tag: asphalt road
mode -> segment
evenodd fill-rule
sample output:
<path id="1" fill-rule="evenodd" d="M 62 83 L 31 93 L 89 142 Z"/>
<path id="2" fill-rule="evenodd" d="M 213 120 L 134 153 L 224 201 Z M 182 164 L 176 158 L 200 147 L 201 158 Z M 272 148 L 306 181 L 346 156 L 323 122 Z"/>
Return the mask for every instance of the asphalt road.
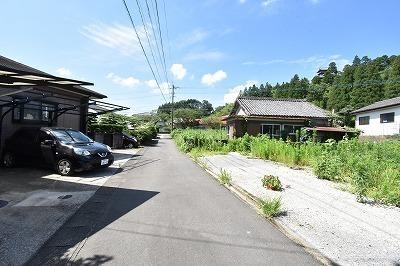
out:
<path id="1" fill-rule="evenodd" d="M 122 172 L 114 176 L 48 241 L 28 264 L 33 265 L 60 264 L 65 263 L 95 265 L 107 264 L 114 265 L 319 265 L 317 261 L 239 199 L 178 150 L 171 139 L 160 139 L 157 144 L 145 148 L 125 166 Z"/>

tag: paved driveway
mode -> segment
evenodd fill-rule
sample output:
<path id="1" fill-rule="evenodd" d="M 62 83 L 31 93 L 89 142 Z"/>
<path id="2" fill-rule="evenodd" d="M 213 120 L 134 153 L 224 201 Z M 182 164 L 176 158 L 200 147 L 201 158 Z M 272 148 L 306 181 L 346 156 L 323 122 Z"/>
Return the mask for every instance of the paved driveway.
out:
<path id="1" fill-rule="evenodd" d="M 110 168 L 83 173 L 70 177 L 62 177 L 47 170 L 32 168 L 20 168 L 10 169 L 0 168 L 0 265 L 19 265 L 27 261 L 40 247 L 83 203 L 87 201 L 104 182 L 119 169 L 119 165 L 127 161 L 138 150 L 116 150 L 115 152 L 116 161 Z"/>
<path id="2" fill-rule="evenodd" d="M 30 261 L 30 265 L 52 265 L 62 263 L 97 265 L 103 264 L 118 265 L 318 265 L 316 261 L 300 247 L 295 244 L 268 222 L 224 187 L 219 185 L 216 181 L 186 156 L 178 151 L 171 139 L 161 139 L 158 144 L 144 149 L 139 156 L 128 162 L 122 172 L 110 178 L 82 208 L 44 245 L 36 256 Z"/>

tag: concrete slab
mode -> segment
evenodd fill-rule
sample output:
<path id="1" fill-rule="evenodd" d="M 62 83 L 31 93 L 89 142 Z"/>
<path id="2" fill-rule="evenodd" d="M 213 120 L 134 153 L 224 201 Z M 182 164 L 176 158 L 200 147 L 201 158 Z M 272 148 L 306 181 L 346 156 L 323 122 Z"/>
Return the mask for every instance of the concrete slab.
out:
<path id="1" fill-rule="evenodd" d="M 62 177 L 46 169 L 32 168 L 18 168 L 10 169 L 0 168 L 0 265 L 23 265 L 57 230 L 72 215 L 125 163 L 137 153 L 138 149 L 130 150 L 114 150 L 115 162 L 109 168 L 80 173 L 70 177 Z M 79 230 L 79 224 L 75 225 L 72 230 Z M 101 197 L 92 203 L 101 202 Z M 86 227 L 80 230 L 88 230 Z"/>

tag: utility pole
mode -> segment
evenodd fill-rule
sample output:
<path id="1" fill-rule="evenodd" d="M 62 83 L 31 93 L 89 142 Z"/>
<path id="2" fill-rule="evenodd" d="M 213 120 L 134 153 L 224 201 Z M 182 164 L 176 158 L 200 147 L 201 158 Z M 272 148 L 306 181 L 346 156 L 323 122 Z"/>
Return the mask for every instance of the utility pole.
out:
<path id="1" fill-rule="evenodd" d="M 175 87 L 176 86 L 172 85 L 172 98 L 171 113 L 171 132 L 174 128 L 174 101 L 175 91 Z"/>

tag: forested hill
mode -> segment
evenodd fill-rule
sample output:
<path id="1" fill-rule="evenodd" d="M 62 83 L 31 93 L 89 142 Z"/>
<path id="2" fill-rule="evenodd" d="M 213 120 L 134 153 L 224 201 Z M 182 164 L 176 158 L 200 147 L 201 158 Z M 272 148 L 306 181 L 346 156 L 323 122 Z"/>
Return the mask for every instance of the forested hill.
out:
<path id="1" fill-rule="evenodd" d="M 400 56 L 383 56 L 372 59 L 365 56 L 360 59 L 357 55 L 351 65 L 346 65 L 342 71 L 338 71 L 335 62 L 330 63 L 326 72 L 320 76 L 316 76 L 310 81 L 306 78 L 301 78 L 296 74 L 289 82 L 277 83 L 274 87 L 268 83 L 250 87 L 244 90 L 243 95 L 250 96 L 258 96 L 280 98 L 306 98 L 321 107 L 326 109 L 340 111 L 350 111 L 370 104 L 377 101 L 389 98 L 400 96 Z"/>

